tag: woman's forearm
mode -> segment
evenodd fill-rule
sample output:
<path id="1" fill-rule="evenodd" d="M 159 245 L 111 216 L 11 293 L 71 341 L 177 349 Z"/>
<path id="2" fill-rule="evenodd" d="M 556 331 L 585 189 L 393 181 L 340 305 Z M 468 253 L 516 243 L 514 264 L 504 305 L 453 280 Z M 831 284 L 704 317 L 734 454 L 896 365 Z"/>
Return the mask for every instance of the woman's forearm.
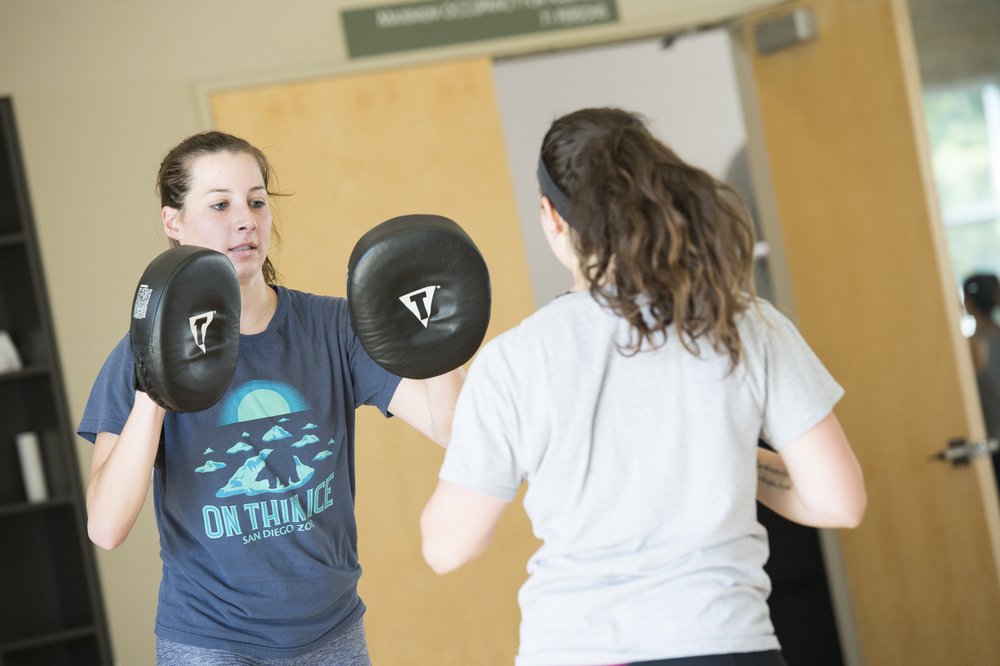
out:
<path id="1" fill-rule="evenodd" d="M 431 378 L 426 380 L 427 399 L 434 441 L 446 448 L 451 438 L 452 424 L 457 400 L 465 380 L 465 372 L 462 367 L 440 376 Z"/>
<path id="2" fill-rule="evenodd" d="M 86 495 L 88 518 L 88 534 L 96 545 L 109 550 L 117 547 L 125 540 L 135 522 L 147 496 L 160 439 L 165 411 L 142 393 L 138 391 L 133 409 L 119 436 L 105 432 L 97 434 Z"/>
<path id="3" fill-rule="evenodd" d="M 809 431 L 787 445 L 778 453 L 758 447 L 758 500 L 780 515 L 798 523 L 816 527 L 853 528 L 860 524 L 867 507 L 867 497 L 861 468 L 835 416 L 831 414 Z"/>

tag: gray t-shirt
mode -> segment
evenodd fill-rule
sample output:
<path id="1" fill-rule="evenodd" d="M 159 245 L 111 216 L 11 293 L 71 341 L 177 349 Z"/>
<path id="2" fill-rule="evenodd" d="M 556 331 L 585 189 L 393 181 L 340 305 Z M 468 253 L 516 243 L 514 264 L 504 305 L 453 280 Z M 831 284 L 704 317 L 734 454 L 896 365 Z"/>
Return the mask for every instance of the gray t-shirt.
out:
<path id="1" fill-rule="evenodd" d="M 765 603 L 771 587 L 763 568 L 769 553 L 765 529 L 756 521 L 756 450 L 761 436 L 778 451 L 826 417 L 843 393 L 789 320 L 763 300 L 738 319 L 746 360 L 730 374 L 729 358 L 701 340 L 697 357 L 686 350 L 672 331 L 665 346 L 631 355 L 621 354 L 615 343 L 627 341 L 627 324 L 583 292 L 563 295 L 480 349 L 458 403 L 451 442 L 439 477 L 445 480 L 507 501 L 514 498 L 522 481 L 529 483 L 523 501 L 535 533 L 544 543 L 528 562 L 529 577 L 519 594 L 522 617 L 518 666 L 560 664 L 589 665 L 779 648 Z"/>

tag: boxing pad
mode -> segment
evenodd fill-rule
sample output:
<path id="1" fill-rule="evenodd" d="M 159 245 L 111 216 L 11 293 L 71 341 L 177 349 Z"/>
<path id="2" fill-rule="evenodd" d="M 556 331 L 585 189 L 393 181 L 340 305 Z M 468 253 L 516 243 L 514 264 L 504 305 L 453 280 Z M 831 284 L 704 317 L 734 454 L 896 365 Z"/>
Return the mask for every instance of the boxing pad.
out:
<path id="1" fill-rule="evenodd" d="M 459 367 L 471 358 L 482 343 L 489 322 L 491 305 L 491 286 L 486 263 L 472 240 L 460 226 L 450 219 L 436 215 L 414 214 L 394 218 L 377 225 L 361 237 L 351 253 L 348 266 L 347 295 L 353 328 L 365 349 L 378 364 L 398 376 L 420 379 L 436 376 Z"/>
<path id="2" fill-rule="evenodd" d="M 149 264 L 142 275 L 133 297 L 130 339 L 134 359 L 136 388 L 145 392 L 162 407 L 175 412 L 192 412 L 207 409 L 219 400 L 231 381 L 237 362 L 241 299 L 238 277 L 228 256 L 213 250 L 194 246 L 176 246 L 162 253 Z"/>

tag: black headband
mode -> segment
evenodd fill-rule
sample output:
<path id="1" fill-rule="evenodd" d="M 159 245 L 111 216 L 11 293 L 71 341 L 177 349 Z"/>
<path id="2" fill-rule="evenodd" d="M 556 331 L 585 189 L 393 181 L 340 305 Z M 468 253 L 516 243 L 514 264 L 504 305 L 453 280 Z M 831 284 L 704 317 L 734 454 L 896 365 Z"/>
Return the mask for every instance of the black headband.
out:
<path id="1" fill-rule="evenodd" d="M 540 156 L 538 161 L 537 174 L 539 182 L 541 194 L 547 197 L 550 201 L 555 209 L 563 219 L 568 221 L 570 218 L 569 214 L 572 207 L 570 198 L 562 191 L 552 178 L 545 165 L 543 158 Z"/>

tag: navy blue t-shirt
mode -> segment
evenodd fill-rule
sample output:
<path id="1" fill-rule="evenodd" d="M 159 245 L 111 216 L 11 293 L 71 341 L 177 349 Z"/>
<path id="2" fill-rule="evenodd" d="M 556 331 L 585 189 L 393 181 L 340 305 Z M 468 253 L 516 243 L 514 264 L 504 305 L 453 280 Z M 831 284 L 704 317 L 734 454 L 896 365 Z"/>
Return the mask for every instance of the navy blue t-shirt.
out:
<path id="1" fill-rule="evenodd" d="M 265 657 L 295 656 L 315 649 L 360 618 L 365 608 L 356 591 L 360 573 L 354 505 L 354 452 L 355 408 L 368 404 L 386 410 L 400 380 L 373 362 L 352 330 L 346 300 L 277 288 L 278 307 L 265 332 L 240 336 L 236 373 L 225 394 L 215 406 L 197 413 L 167 413 L 154 474 L 153 492 L 163 566 L 156 622 L 156 635 L 177 642 Z M 94 385 L 77 432 L 92 443 L 100 431 L 120 434 L 134 401 L 132 357 L 127 335 L 110 354 Z"/>

